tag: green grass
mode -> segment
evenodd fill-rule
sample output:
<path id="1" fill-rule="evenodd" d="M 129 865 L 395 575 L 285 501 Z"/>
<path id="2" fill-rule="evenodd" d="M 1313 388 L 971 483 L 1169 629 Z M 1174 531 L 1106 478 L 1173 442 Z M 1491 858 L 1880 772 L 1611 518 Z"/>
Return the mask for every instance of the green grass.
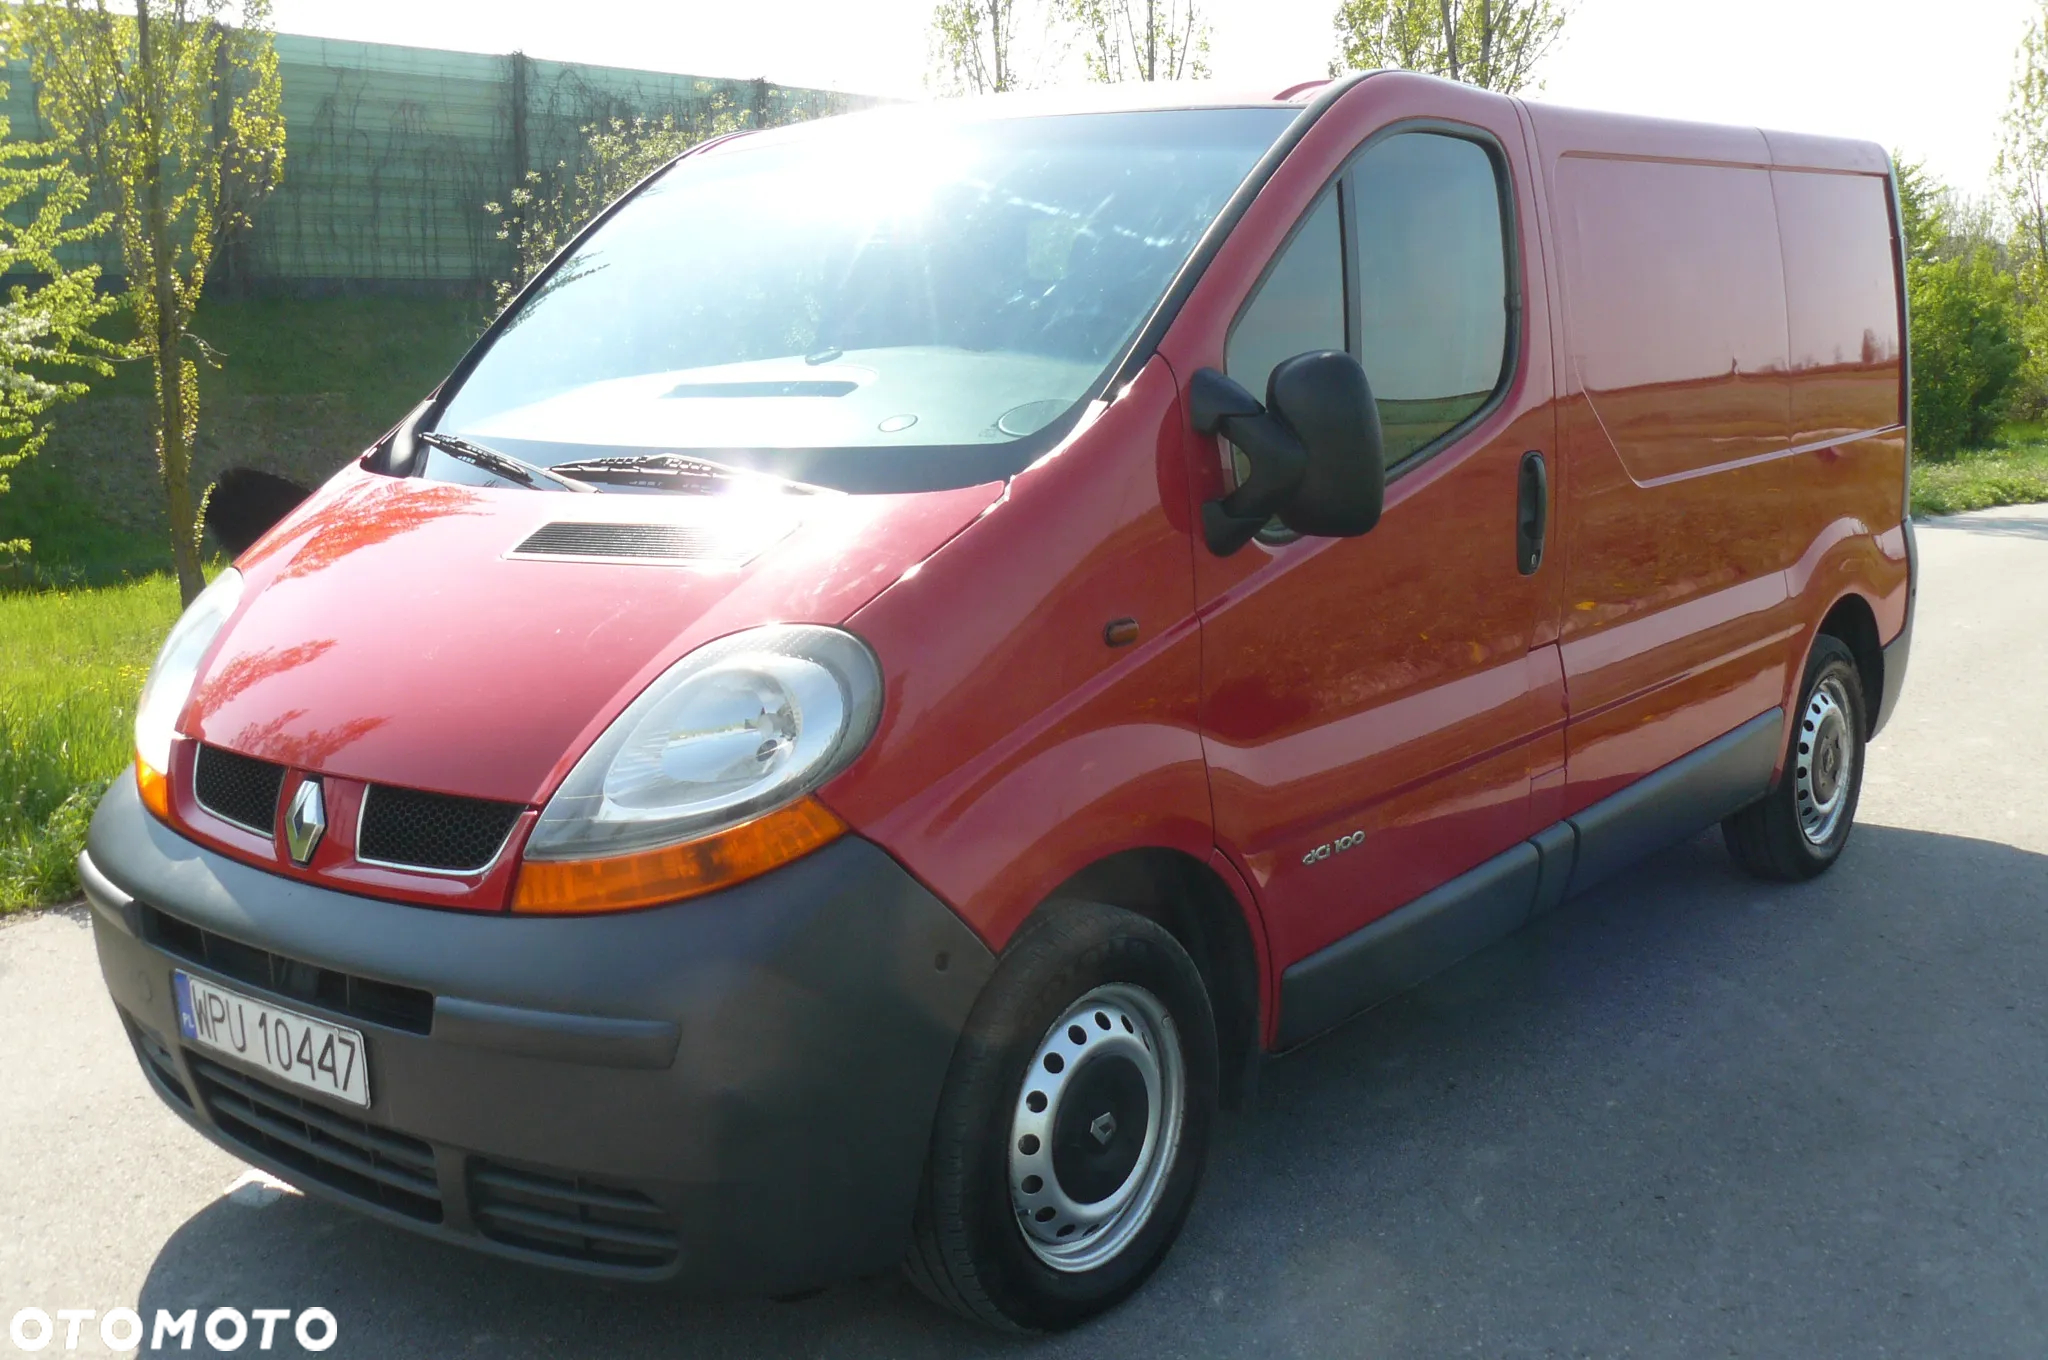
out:
<path id="1" fill-rule="evenodd" d="M 33 552 L 19 558 L 0 557 L 0 600 L 13 588 L 70 588 L 132 581 L 170 570 L 170 550 L 166 535 L 138 533 L 101 515 L 91 496 L 82 495 L 55 456 L 46 455 L 13 472 L 11 489 L 0 497 L 0 541 L 22 538 L 32 541 Z"/>
<path id="2" fill-rule="evenodd" d="M 132 758 L 134 705 L 151 659 L 179 609 L 175 583 L 161 576 L 126 585 L 90 590 L 0 594 L 0 914 L 75 897 L 78 889 L 73 865 L 98 796 Z"/>
<path id="3" fill-rule="evenodd" d="M 304 300 L 205 301 L 192 330 L 218 353 L 218 367 L 202 366 L 200 377 L 202 442 L 224 402 L 242 398 L 332 397 L 337 414 L 317 431 L 285 427 L 276 437 L 302 448 L 340 446 L 338 458 L 369 443 L 427 394 L 461 356 L 488 320 L 482 302 L 460 298 L 363 297 Z M 35 545 L 27 561 L 0 561 L 0 590 L 115 584 L 169 569 L 169 549 L 148 441 L 113 451 L 132 473 L 110 491 L 103 474 L 79 466 L 67 446 L 67 428 L 75 435 L 96 399 L 133 402 L 149 398 L 153 381 L 147 363 L 128 362 L 78 403 L 55 413 L 59 433 L 42 455 L 12 473 L 13 489 L 0 497 L 0 541 L 24 537 Z M 251 448 L 242 455 L 261 464 L 264 450 Z M 147 518 L 158 526 L 150 532 L 136 526 Z M 139 504 L 112 505 L 108 497 Z"/>
<path id="4" fill-rule="evenodd" d="M 1940 461 L 1924 460 L 1917 462 L 1912 475 L 1911 502 L 1915 515 L 1939 515 L 2013 504 L 2048 502 L 2048 440 L 2042 440 L 2041 431 L 2009 428 L 2001 438 L 2014 441 Z"/>
<path id="5" fill-rule="evenodd" d="M 201 367 L 202 420 L 205 397 L 340 393 L 362 408 L 402 416 L 444 376 L 489 321 L 482 301 L 458 298 L 362 297 L 311 299 L 204 300 L 191 330 L 218 353 L 219 367 Z M 147 363 L 129 363 L 95 389 L 114 395 L 149 396 L 154 388 Z"/>
<path id="6" fill-rule="evenodd" d="M 178 611 L 165 532 L 138 532 L 133 505 L 111 514 L 108 495 L 154 497 L 149 450 L 123 446 L 113 452 L 141 473 L 116 483 L 65 458 L 61 444 L 63 423 L 96 398 L 146 399 L 152 384 L 147 364 L 130 363 L 59 418 L 60 441 L 13 475 L 13 490 L 0 497 L 0 541 L 23 536 L 36 545 L 28 562 L 0 563 L 0 914 L 76 896 L 74 864 L 96 798 L 132 757 L 133 707 L 151 659 Z M 342 413 L 320 433 L 363 446 L 423 397 L 452 366 L 485 323 L 483 306 L 469 299 L 377 298 L 310 300 L 207 301 L 193 330 L 221 355 L 219 367 L 201 369 L 202 425 L 209 400 L 303 395 L 331 397 Z M 278 438 L 299 437 L 290 426 Z"/>

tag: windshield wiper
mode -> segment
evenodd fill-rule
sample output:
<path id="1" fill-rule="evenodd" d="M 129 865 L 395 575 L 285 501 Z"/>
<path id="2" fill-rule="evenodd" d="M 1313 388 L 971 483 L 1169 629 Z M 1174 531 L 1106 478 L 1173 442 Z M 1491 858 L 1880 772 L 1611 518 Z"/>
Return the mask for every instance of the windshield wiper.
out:
<path id="1" fill-rule="evenodd" d="M 415 433 L 416 440 L 459 460 L 530 489 L 538 490 L 547 489 L 544 483 L 552 483 L 558 488 L 581 493 L 592 493 L 596 489 L 589 484 L 463 438 L 433 431 Z"/>
<path id="2" fill-rule="evenodd" d="M 652 453 L 568 461 L 556 465 L 554 470 L 574 473 L 579 478 L 594 482 L 614 482 L 676 490 L 676 481 L 719 482 L 762 480 L 776 483 L 780 489 L 806 494 L 826 493 L 829 489 L 760 470 L 744 468 L 694 456 L 671 453 Z"/>

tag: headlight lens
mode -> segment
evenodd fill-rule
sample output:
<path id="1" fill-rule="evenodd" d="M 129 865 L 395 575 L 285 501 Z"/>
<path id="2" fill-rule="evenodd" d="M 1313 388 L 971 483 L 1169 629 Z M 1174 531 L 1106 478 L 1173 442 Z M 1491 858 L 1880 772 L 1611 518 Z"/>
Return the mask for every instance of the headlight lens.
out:
<path id="1" fill-rule="evenodd" d="M 244 582 L 240 572 L 229 567 L 207 586 L 174 624 L 149 673 L 138 705 L 134 727 L 137 757 L 155 772 L 167 772 L 177 719 L 192 690 L 202 658 L 241 600 Z"/>
<path id="2" fill-rule="evenodd" d="M 882 690 L 879 667 L 863 642 L 841 630 L 809 625 L 776 625 L 740 633 L 702 647 L 674 664 L 624 711 L 579 761 L 548 804 L 527 843 L 525 858 L 544 861 L 618 856 L 706 836 L 788 804 L 814 789 L 851 762 L 868 743 L 879 716 Z"/>

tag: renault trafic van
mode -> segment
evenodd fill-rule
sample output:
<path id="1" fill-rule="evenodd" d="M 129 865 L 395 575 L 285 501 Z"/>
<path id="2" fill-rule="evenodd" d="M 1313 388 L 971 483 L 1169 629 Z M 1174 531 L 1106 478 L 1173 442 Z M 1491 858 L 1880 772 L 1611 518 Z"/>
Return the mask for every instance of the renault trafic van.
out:
<path id="1" fill-rule="evenodd" d="M 136 763 L 100 806 L 82 861 L 105 979 L 153 1089 L 204 1136 L 313 1193 L 439 1240 L 595 1275 L 780 1294 L 901 1264 L 938 1301 L 998 1327 L 1060 1329 L 1113 1306 L 1159 1265 L 1193 1203 L 1218 1109 L 1242 1098 L 1262 1057 L 1301 1045 L 1662 847 L 1718 823 L 1743 868 L 1795 881 L 1826 871 L 1851 838 L 1866 746 L 1895 704 L 1908 661 L 1914 587 L 1898 213 L 1888 157 L 1869 144 L 1567 111 L 1410 74 L 1379 73 L 1253 98 L 1167 87 L 884 110 L 706 143 L 636 188 L 569 245 L 416 412 L 267 533 L 175 625 L 138 706 Z"/>

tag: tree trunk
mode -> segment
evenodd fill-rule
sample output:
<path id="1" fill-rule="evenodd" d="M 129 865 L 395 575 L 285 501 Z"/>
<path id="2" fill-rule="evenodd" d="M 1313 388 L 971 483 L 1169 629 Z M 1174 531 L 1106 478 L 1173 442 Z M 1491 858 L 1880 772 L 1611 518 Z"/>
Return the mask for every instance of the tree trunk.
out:
<path id="1" fill-rule="evenodd" d="M 1480 26 L 1479 51 L 1474 81 L 1482 87 L 1498 89 L 1493 60 L 1495 21 L 1491 0 L 1478 0 L 1480 11 Z M 1503 0 L 1504 9 L 1508 0 Z"/>
<path id="2" fill-rule="evenodd" d="M 150 152 L 145 161 L 145 194 L 152 308 L 150 339 L 157 398 L 156 420 L 160 470 L 165 490 L 173 561 L 183 603 L 189 605 L 204 587 L 190 474 L 191 452 L 187 431 L 189 416 L 182 364 L 183 324 L 173 274 L 173 249 L 160 171 L 161 99 L 154 60 L 148 0 L 137 0 L 137 62 L 144 92 L 143 121 Z"/>
<path id="3" fill-rule="evenodd" d="M 1000 93 L 1009 91 L 1007 65 L 1007 37 L 1002 28 L 1004 0 L 994 0 L 990 5 L 992 66 L 994 75 L 993 92 Z"/>

